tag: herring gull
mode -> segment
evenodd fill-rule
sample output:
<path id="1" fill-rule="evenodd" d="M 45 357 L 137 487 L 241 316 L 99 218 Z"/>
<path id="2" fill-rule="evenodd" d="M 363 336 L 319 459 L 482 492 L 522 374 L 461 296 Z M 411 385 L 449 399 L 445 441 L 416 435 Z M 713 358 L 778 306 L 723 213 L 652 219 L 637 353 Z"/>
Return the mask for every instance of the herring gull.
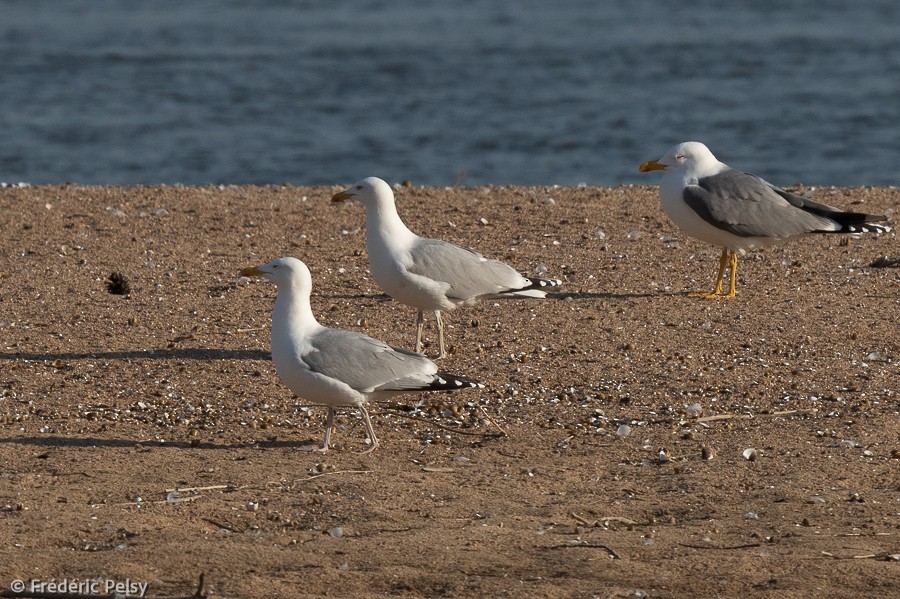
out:
<path id="1" fill-rule="evenodd" d="M 675 224 L 690 236 L 723 248 L 715 287 L 712 292 L 691 294 L 707 298 L 729 298 L 735 296 L 737 256 L 751 250 L 786 241 L 797 236 L 814 233 L 839 233 L 848 234 L 891 231 L 888 226 L 873 223 L 885 220 L 884 216 L 842 211 L 838 208 L 815 202 L 777 187 L 759 177 L 736 170 L 717 160 L 708 148 L 700 142 L 689 141 L 673 146 L 662 159 L 645 162 L 640 167 L 641 172 L 664 170 L 660 188 L 660 199 L 663 210 Z M 723 282 L 726 269 L 730 270 L 730 286 L 728 292 L 723 292 Z"/>
<path id="2" fill-rule="evenodd" d="M 562 284 L 559 280 L 526 277 L 505 263 L 487 258 L 478 253 L 441 240 L 420 237 L 408 229 L 397 213 L 393 191 L 386 182 L 376 177 L 368 177 L 333 197 L 334 203 L 356 198 L 365 205 L 367 246 L 371 274 L 381 288 L 395 300 L 418 309 L 417 330 L 415 350 L 422 351 L 422 337 L 425 310 L 432 311 L 436 319 L 439 341 L 439 359 L 446 356 L 441 311 L 472 304 L 484 297 L 514 296 L 544 298 L 548 289 Z"/>
<path id="3" fill-rule="evenodd" d="M 388 399 L 400 393 L 411 392 L 484 388 L 481 384 L 462 377 L 437 372 L 437 366 L 424 355 L 393 347 L 381 341 L 357 332 L 326 327 L 317 322 L 310 305 L 312 281 L 308 267 L 297 258 L 283 257 L 259 266 L 243 269 L 240 274 L 249 277 L 264 277 L 278 286 L 272 318 L 272 357 L 277 373 L 286 386 L 300 398 L 328 408 L 325 436 L 322 445 L 311 449 L 322 453 L 328 449 L 337 407 L 355 407 L 361 412 L 371 444 L 363 453 L 374 451 L 378 444 L 366 406 L 368 402 Z"/>

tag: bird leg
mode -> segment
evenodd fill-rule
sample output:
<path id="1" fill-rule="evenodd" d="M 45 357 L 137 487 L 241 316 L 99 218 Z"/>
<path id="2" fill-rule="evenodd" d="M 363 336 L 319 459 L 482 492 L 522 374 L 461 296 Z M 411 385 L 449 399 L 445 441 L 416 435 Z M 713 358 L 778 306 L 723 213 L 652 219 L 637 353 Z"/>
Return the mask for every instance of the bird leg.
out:
<path id="1" fill-rule="evenodd" d="M 436 320 L 439 344 L 439 355 L 433 359 L 440 359 L 445 358 L 447 354 L 445 349 L 443 321 L 439 310 L 435 310 L 434 313 Z M 417 353 L 424 353 L 424 345 L 422 341 L 424 326 L 424 312 L 419 309 L 417 320 L 417 329 L 415 349 Z"/>
<path id="2" fill-rule="evenodd" d="M 736 252 L 730 252 L 726 246 L 722 252 L 715 287 L 713 291 L 708 293 L 702 292 L 689 294 L 690 297 L 701 297 L 709 299 L 734 297 L 735 293 L 735 277 L 737 258 Z M 729 263 L 729 257 L 731 262 L 730 290 L 728 294 L 723 294 L 722 289 L 723 287 L 724 275 Z"/>
<path id="3" fill-rule="evenodd" d="M 313 451 L 321 453 L 325 453 L 328 449 L 330 445 L 330 438 L 336 412 L 333 408 L 329 408 L 326 420 L 326 425 L 324 441 L 320 446 L 302 446 L 297 449 L 304 451 Z"/>
<path id="4" fill-rule="evenodd" d="M 732 251 L 730 254 L 730 259 L 731 265 L 730 272 L 730 276 L 729 293 L 722 296 L 722 297 L 731 298 L 735 297 L 736 293 L 736 274 L 737 264 L 738 260 L 736 252 Z"/>
<path id="5" fill-rule="evenodd" d="M 440 310 L 435 310 L 434 313 L 436 320 L 439 339 L 439 355 L 434 359 L 440 359 L 445 358 L 447 354 L 445 349 L 444 332 L 443 323 Z"/>
<path id="6" fill-rule="evenodd" d="M 375 450 L 379 444 L 375 435 L 372 423 L 368 412 L 364 406 L 360 405 L 358 408 L 363 417 L 367 433 L 371 441 L 371 445 L 367 449 L 360 452 L 354 452 L 360 455 L 369 453 Z"/>
<path id="7" fill-rule="evenodd" d="M 417 330 L 415 347 L 414 351 L 418 353 L 423 353 L 423 345 L 422 340 L 424 325 L 424 313 L 422 310 L 418 310 L 417 325 Z"/>

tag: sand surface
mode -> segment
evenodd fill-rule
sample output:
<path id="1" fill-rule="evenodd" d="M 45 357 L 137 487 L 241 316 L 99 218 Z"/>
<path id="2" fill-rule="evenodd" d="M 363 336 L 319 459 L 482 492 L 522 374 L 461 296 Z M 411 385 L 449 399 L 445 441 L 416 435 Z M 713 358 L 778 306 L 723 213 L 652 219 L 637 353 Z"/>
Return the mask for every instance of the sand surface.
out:
<path id="1" fill-rule="evenodd" d="M 370 408 L 382 447 L 364 456 L 365 433 L 356 412 L 339 415 L 334 448 L 323 456 L 297 449 L 322 438 L 325 410 L 308 406 L 280 385 L 268 356 L 269 320 L 276 288 L 263 281 L 238 281 L 238 270 L 289 254 L 305 260 L 314 277 L 313 307 L 323 324 L 357 330 L 407 348 L 413 344 L 415 311 L 385 298 L 367 272 L 363 206 L 329 202 L 339 187 L 50 187 L 0 188 L 0 589 L 15 581 L 110 580 L 149 583 L 147 597 L 191 595 L 202 572 L 210 597 L 897 597 L 900 578 L 900 268 L 869 266 L 878 257 L 900 255 L 896 232 L 846 241 L 837 236 L 808 238 L 749 255 L 739 262 L 738 296 L 733 301 L 692 299 L 685 292 L 711 289 L 720 250 L 682 236 L 660 211 L 656 187 L 398 189 L 399 211 L 411 229 L 504 259 L 525 273 L 564 278 L 563 290 L 546 300 L 488 301 L 447 314 L 450 355 L 440 367 L 485 382 L 484 390 L 416 396 Z M 813 199 L 857 211 L 897 214 L 900 189 L 818 188 Z M 129 280 L 129 295 L 109 294 L 106 279 L 115 271 Z M 427 351 L 436 354 L 434 322 L 429 320 Z"/>

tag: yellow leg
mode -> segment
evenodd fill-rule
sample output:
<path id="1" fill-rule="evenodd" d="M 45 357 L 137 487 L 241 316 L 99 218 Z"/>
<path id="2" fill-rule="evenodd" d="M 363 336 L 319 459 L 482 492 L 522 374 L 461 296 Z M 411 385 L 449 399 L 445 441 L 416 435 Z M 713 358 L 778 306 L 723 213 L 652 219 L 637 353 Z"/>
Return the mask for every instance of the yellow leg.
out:
<path id="1" fill-rule="evenodd" d="M 738 259 L 736 252 L 732 251 L 730 254 L 730 277 L 729 292 L 724 294 L 720 297 L 727 298 L 733 298 L 736 294 L 736 272 Z"/>
<path id="2" fill-rule="evenodd" d="M 701 297 L 709 299 L 728 297 L 734 297 L 735 293 L 734 289 L 735 281 L 734 275 L 736 267 L 737 257 L 735 252 L 729 252 L 728 248 L 723 248 L 720 261 L 715 287 L 712 292 L 707 292 L 690 293 L 689 297 Z M 729 294 L 722 294 L 724 276 L 726 269 L 729 264 L 729 256 L 731 263 L 731 271 L 730 290 Z"/>

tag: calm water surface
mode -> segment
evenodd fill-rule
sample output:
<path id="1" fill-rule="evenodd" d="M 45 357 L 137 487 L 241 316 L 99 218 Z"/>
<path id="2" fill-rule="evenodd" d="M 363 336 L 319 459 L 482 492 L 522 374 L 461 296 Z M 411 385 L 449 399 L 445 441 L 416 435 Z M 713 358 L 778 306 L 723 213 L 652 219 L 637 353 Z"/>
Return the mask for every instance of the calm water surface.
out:
<path id="1" fill-rule="evenodd" d="M 672 143 L 689 139 L 705 141 L 720 159 L 781 184 L 900 185 L 900 4 L 894 0 L 858 2 L 812 1 L 753 3 L 563 0 L 553 2 L 468 0 L 232 1 L 4 0 L 0 6 L 0 181 L 107 183 L 347 183 L 368 175 L 423 184 L 577 184 L 658 183 L 658 178 L 637 173 L 638 163 L 661 156 Z"/>

